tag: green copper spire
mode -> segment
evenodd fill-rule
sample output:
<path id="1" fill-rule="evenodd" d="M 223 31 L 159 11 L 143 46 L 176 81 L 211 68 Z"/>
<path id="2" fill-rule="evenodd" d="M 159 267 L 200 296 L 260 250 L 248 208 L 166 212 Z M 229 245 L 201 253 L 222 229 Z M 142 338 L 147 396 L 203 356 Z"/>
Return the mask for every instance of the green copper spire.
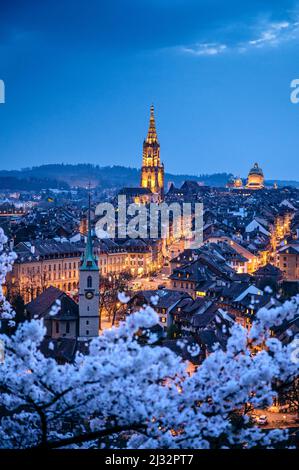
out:
<path id="1" fill-rule="evenodd" d="M 87 241 L 83 258 L 82 263 L 80 267 L 80 270 L 94 271 L 98 271 L 98 266 L 97 261 L 94 255 L 93 254 L 92 237 L 91 232 L 91 219 L 90 215 L 91 209 L 91 202 L 90 191 L 89 193 L 89 197 L 88 218 L 88 228 Z"/>

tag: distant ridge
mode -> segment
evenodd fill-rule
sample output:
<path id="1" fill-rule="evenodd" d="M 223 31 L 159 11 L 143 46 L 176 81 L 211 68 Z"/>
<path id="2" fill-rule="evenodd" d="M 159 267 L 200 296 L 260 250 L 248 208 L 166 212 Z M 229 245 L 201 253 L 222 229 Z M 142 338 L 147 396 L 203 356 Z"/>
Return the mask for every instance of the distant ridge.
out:
<path id="1" fill-rule="evenodd" d="M 5 189 L 5 182 L 12 178 L 19 180 L 39 180 L 39 185 L 44 183 L 48 187 L 52 184 L 59 186 L 63 183 L 72 187 L 78 186 L 83 187 L 87 186 L 90 180 L 93 186 L 99 186 L 104 189 L 127 186 L 135 186 L 139 185 L 140 177 L 140 169 L 116 165 L 100 167 L 99 165 L 85 164 L 79 164 L 75 165 L 67 164 L 49 164 L 47 165 L 36 166 L 19 170 L 0 170 L 0 187 Z M 207 175 L 174 174 L 165 173 L 165 182 L 166 188 L 172 182 L 178 187 L 186 180 L 195 180 L 204 185 L 219 187 L 224 187 L 233 174 L 228 173 L 218 173 Z M 299 182 L 295 181 L 274 180 L 270 180 L 265 183 L 272 186 L 275 182 L 280 186 L 292 186 L 299 187 Z M 14 186 L 17 190 L 18 181 L 14 181 Z"/>

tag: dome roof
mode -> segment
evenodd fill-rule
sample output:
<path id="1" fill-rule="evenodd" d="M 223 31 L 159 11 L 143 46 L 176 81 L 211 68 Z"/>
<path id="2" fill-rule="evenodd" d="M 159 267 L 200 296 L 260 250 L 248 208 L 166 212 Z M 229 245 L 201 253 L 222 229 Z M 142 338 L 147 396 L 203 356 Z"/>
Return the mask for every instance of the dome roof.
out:
<path id="1" fill-rule="evenodd" d="M 258 163 L 255 163 L 253 167 L 253 169 L 252 167 L 249 173 L 249 175 L 259 175 L 263 177 L 264 176 L 263 173 L 262 169 L 258 166 Z"/>
<path id="2" fill-rule="evenodd" d="M 243 186 L 243 182 L 241 178 L 239 177 L 238 177 L 234 179 L 233 186 L 236 188 L 241 188 Z"/>

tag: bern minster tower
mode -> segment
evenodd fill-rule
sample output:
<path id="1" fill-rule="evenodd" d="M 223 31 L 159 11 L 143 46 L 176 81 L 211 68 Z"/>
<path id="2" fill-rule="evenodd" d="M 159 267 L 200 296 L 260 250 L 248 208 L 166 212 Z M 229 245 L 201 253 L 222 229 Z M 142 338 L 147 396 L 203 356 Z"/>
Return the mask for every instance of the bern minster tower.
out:
<path id="1" fill-rule="evenodd" d="M 163 200 L 164 196 L 164 166 L 160 159 L 160 146 L 157 136 L 153 105 L 152 104 L 150 114 L 150 122 L 147 136 L 143 144 L 143 159 L 141 171 L 141 187 L 149 189 L 155 195 L 157 195 L 157 199 L 159 202 Z"/>

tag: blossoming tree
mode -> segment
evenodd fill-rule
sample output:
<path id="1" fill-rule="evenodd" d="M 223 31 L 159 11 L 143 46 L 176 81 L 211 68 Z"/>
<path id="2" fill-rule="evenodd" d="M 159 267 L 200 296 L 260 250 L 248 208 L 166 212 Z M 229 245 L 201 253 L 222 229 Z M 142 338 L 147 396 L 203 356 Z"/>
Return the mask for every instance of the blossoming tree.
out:
<path id="1" fill-rule="evenodd" d="M 264 431 L 252 425 L 245 411 L 249 405 L 259 408 L 270 405 L 275 395 L 272 383 L 293 381 L 298 374 L 298 362 L 294 359 L 294 343 L 284 346 L 269 334 L 271 327 L 276 326 L 298 314 L 299 302 L 298 298 L 270 311 L 261 309 L 249 332 L 236 323 L 232 328 L 226 350 L 217 349 L 205 360 L 194 374 L 188 376 L 186 364 L 169 349 L 152 344 L 155 338 L 149 333 L 149 329 L 158 322 L 158 317 L 153 308 L 147 307 L 129 316 L 119 327 L 106 330 L 89 344 L 89 355 L 77 355 L 74 363 L 61 365 L 41 354 L 40 347 L 46 332 L 42 321 L 35 320 L 21 324 L 12 336 L 1 335 L 5 350 L 5 357 L 0 366 L 0 448 L 23 448 L 94 447 L 117 446 L 120 441 L 129 448 L 228 448 L 270 447 L 286 439 L 286 432 L 281 430 Z M 14 259 L 14 255 L 3 252 L 0 259 L 1 286 Z M 13 311 L 3 295 L 1 287 L 1 319 L 12 321 Z M 137 341 L 140 330 L 148 331 L 148 344 L 142 345 Z M 1 250 L 6 241 L 4 234 L 0 232 Z M 194 347 L 191 354 L 198 354 L 198 348 Z M 253 346 L 262 346 L 253 354 Z M 232 419 L 238 412 L 239 420 Z"/>

